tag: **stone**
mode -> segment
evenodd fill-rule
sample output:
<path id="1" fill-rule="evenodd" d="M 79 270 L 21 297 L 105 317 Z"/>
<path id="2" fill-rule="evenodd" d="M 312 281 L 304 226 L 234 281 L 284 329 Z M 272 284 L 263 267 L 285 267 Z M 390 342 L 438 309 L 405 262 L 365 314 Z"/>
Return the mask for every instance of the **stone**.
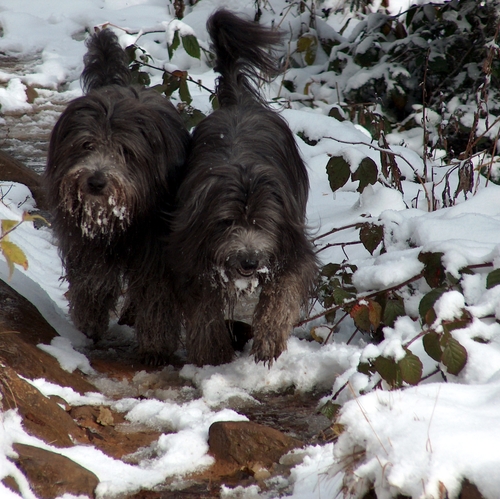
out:
<path id="1" fill-rule="evenodd" d="M 95 386 L 88 382 L 83 374 L 78 371 L 71 373 L 62 370 L 57 359 L 37 347 L 38 344 L 50 344 L 53 338 L 58 336 L 57 332 L 48 324 L 35 306 L 0 279 L 0 336 L 0 362 L 9 365 L 19 374 L 29 379 L 43 378 L 58 385 L 70 387 L 83 394 L 90 391 L 95 391 Z"/>
<path id="2" fill-rule="evenodd" d="M 59 454 L 28 445 L 16 443 L 12 446 L 19 457 L 15 460 L 18 467 L 25 475 L 29 481 L 33 492 L 41 499 L 54 499 L 68 493 L 78 496 L 85 495 L 91 498 L 95 497 L 94 491 L 99 482 L 96 475 L 68 458 Z"/>
<path id="3" fill-rule="evenodd" d="M 9 181 L 24 184 L 29 188 L 36 202 L 38 209 L 45 210 L 47 209 L 47 205 L 45 197 L 45 193 L 42 185 L 42 181 L 39 175 L 14 158 L 4 151 L 0 149 L 0 181 L 4 182 Z"/>
<path id="4" fill-rule="evenodd" d="M 36 388 L 26 381 L 20 378 L 10 366 L 3 365 L 0 377 L 0 391 L 3 395 L 2 404 L 4 410 L 16 408 L 23 419 L 23 425 L 27 432 L 57 447 L 68 447 L 73 446 L 75 442 L 87 443 L 88 441 L 83 430 L 78 426 L 68 413 L 53 400 L 45 396 Z"/>
<path id="5" fill-rule="evenodd" d="M 300 440 L 290 437 L 279 431 L 263 425 L 246 421 L 214 422 L 209 429 L 209 443 L 210 453 L 218 460 L 229 462 L 252 469 L 258 464 L 268 468 L 279 461 L 280 457 L 294 448 L 300 447 L 304 444 Z"/>

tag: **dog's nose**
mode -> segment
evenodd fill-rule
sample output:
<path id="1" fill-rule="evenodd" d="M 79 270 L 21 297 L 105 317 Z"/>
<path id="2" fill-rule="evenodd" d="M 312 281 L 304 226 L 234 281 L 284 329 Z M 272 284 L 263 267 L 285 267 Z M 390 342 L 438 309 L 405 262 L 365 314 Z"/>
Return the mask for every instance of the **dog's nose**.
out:
<path id="1" fill-rule="evenodd" d="M 258 259 L 254 258 L 244 258 L 240 260 L 239 265 L 240 266 L 239 273 L 244 276 L 247 277 L 253 275 L 256 270 L 257 270 L 259 263 Z"/>
<path id="2" fill-rule="evenodd" d="M 91 176 L 87 179 L 87 185 L 90 193 L 95 195 L 99 194 L 103 191 L 106 186 L 107 182 L 105 177 L 103 173 L 98 171 Z"/>

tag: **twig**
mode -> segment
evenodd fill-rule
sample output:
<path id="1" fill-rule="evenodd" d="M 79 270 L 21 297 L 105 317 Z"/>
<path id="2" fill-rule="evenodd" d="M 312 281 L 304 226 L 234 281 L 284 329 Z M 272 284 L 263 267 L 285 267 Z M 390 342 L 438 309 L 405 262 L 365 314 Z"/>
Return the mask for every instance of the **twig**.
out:
<path id="1" fill-rule="evenodd" d="M 169 71 L 164 68 L 160 68 L 144 62 L 140 61 L 135 61 L 142 66 L 145 66 L 159 71 L 163 71 L 175 77 L 179 76 L 175 74 L 175 70 L 174 72 Z M 212 94 L 212 95 L 215 94 L 215 91 L 205 86 L 198 80 L 198 81 L 187 75 L 186 78 L 189 81 L 197 85 L 198 87 L 202 88 Z"/>
<path id="2" fill-rule="evenodd" d="M 350 314 L 347 312 L 330 328 L 330 332 L 327 337 L 324 341 L 324 344 L 328 343 L 328 342 L 330 338 L 334 332 L 335 328 Z M 348 345 L 351 340 L 352 339 L 351 337 L 347 343 Z M 357 332 L 356 330 L 355 334 Z"/>
<path id="3" fill-rule="evenodd" d="M 352 241 L 350 242 L 349 242 L 330 243 L 321 248 L 317 250 L 316 249 L 316 254 L 320 253 L 320 252 L 329 248 L 337 246 L 341 246 L 343 248 L 347 246 L 352 245 L 362 244 L 362 242 L 360 241 Z"/>
<path id="4" fill-rule="evenodd" d="M 347 225 L 342 227 L 334 228 L 325 233 L 322 234 L 312 239 L 312 243 L 320 239 L 330 235 L 339 231 L 351 228 L 358 228 L 361 223 L 359 222 Z"/>

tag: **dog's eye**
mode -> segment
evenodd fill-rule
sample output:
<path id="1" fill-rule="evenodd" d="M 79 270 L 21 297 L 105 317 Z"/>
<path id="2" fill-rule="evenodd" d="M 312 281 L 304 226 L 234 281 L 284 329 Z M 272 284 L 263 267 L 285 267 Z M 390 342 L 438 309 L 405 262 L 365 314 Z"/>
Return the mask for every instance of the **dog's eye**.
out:
<path id="1" fill-rule="evenodd" d="M 131 150 L 126 147 L 123 147 L 122 149 L 122 153 L 124 157 L 124 158 L 128 159 L 133 157 L 134 156 Z"/>
<path id="2" fill-rule="evenodd" d="M 82 146 L 84 150 L 93 151 L 94 149 L 94 145 L 89 141 L 85 141 Z"/>
<path id="3" fill-rule="evenodd" d="M 227 228 L 232 226 L 234 222 L 234 220 L 232 219 L 222 219 L 219 223 L 220 226 L 224 228 Z"/>

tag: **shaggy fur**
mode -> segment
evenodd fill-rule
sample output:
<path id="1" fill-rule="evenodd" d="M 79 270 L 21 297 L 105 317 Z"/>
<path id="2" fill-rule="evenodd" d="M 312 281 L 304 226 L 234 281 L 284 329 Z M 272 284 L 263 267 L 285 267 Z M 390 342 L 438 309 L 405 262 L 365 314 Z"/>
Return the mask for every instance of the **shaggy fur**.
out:
<path id="1" fill-rule="evenodd" d="M 307 302 L 317 277 L 317 261 L 305 229 L 305 213 L 309 187 L 307 172 L 298 150 L 292 133 L 283 119 L 267 107 L 256 89 L 258 69 L 268 76 L 277 72 L 275 60 L 265 51 L 280 41 L 280 34 L 239 18 L 227 10 L 219 10 L 210 17 L 207 26 L 216 56 L 216 69 L 221 75 L 218 81 L 217 94 L 220 107 L 198 125 L 194 132 L 184 179 L 179 190 L 177 210 L 172 221 L 171 248 L 173 255 L 172 262 L 178 275 L 178 295 L 184 315 L 188 360 L 198 365 L 226 363 L 234 356 L 231 336 L 224 322 L 225 312 L 230 317 L 242 298 L 259 298 L 253 314 L 253 354 L 256 360 L 271 364 L 285 349 L 289 334 L 299 315 L 301 306 Z"/>
<path id="2" fill-rule="evenodd" d="M 135 322 L 140 353 L 146 362 L 154 364 L 168 360 L 177 345 L 179 325 L 166 306 L 170 301 L 171 285 L 161 238 L 167 236 L 167 228 L 161 214 L 170 212 L 180 170 L 184 162 L 189 136 L 178 113 L 172 104 L 155 91 L 131 86 L 127 57 L 113 32 L 107 28 L 89 38 L 82 80 L 85 95 L 71 102 L 58 120 L 51 135 L 45 181 L 54 217 L 53 225 L 69 283 L 69 299 L 71 316 L 76 326 L 89 337 L 98 340 L 107 331 L 110 311 L 114 310 L 122 291 L 126 288 L 126 314 L 129 322 Z"/>

